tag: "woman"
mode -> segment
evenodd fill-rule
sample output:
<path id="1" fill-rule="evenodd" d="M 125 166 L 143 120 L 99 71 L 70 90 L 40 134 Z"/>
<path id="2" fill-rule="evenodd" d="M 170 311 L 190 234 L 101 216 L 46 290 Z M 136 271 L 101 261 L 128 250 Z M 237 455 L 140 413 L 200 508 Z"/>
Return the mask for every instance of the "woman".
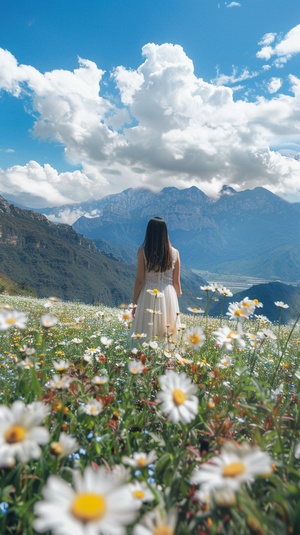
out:
<path id="1" fill-rule="evenodd" d="M 146 334 L 148 339 L 159 338 L 169 340 L 176 339 L 177 331 L 176 326 L 179 319 L 179 308 L 178 299 L 181 295 L 180 272 L 180 259 L 179 252 L 171 246 L 165 221 L 159 217 L 154 217 L 148 223 L 143 244 L 139 249 L 137 255 L 138 264 L 133 296 L 133 306 L 132 310 L 134 335 L 139 334 Z"/>

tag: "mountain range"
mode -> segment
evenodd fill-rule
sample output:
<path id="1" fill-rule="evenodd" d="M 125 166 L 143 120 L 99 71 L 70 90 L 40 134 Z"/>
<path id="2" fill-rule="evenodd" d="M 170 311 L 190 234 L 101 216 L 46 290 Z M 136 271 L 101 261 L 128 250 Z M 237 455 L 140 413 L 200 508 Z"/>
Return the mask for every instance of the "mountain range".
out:
<path id="1" fill-rule="evenodd" d="M 120 193 L 107 196 L 99 200 L 55 208 L 44 209 L 43 213 L 48 217 L 59 220 L 61 215 L 68 212 L 69 216 L 83 214 L 72 224 L 75 230 L 93 241 L 99 249 L 109 251 L 129 263 L 134 262 L 137 248 L 143 241 L 147 221 L 155 215 L 163 217 L 167 223 L 172 244 L 180 251 L 182 263 L 192 269 L 211 271 L 220 275 L 229 274 L 263 278 L 272 281 L 292 282 L 299 283 L 300 276 L 300 203 L 290 203 L 262 187 L 238 192 L 225 185 L 216 199 L 210 198 L 196 187 L 180 190 L 174 187 L 167 187 L 157 193 L 144 189 L 128 189 Z"/>
<path id="2" fill-rule="evenodd" d="M 92 241 L 77 233 L 70 225 L 53 223 L 40 213 L 19 208 L 0 197 L 0 272 L 19 285 L 21 290 L 33 290 L 38 297 L 46 297 L 55 296 L 64 300 L 79 301 L 87 303 L 99 303 L 109 306 L 118 306 L 123 303 L 127 304 L 131 302 L 136 270 L 135 263 L 130 265 L 116 257 L 110 252 L 100 251 Z M 184 295 L 181 305 L 185 308 L 190 305 L 201 284 L 205 283 L 204 279 L 183 266 L 182 283 Z"/>

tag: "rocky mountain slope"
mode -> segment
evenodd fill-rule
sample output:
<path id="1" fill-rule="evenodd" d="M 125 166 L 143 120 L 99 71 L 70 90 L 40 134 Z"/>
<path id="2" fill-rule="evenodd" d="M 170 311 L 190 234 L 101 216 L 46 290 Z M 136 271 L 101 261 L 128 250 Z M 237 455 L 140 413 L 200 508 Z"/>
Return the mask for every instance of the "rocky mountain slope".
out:
<path id="1" fill-rule="evenodd" d="M 69 225 L 51 223 L 45 216 L 30 210 L 26 210 L 16 207 L 0 197 L 0 272 L 9 277 L 23 288 L 30 288 L 35 291 L 38 297 L 47 297 L 54 295 L 65 300 L 76 300 L 88 303 L 101 303 L 108 306 L 118 306 L 123 303 L 129 304 L 131 301 L 136 269 L 135 263 L 130 265 L 116 257 L 110 252 L 101 252 L 92 241 L 79 234 Z M 193 297 L 200 287 L 205 281 L 188 269 L 183 269 L 182 283 L 184 291 L 183 308 L 190 305 Z"/>

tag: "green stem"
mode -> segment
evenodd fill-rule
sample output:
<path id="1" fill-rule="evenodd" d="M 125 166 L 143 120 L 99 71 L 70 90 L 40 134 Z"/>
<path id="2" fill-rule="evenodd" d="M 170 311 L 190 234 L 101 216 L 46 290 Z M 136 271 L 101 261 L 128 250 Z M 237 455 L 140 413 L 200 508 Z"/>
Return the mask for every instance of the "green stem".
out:
<path id="1" fill-rule="evenodd" d="M 274 382 L 276 377 L 282 360 L 285 353 L 285 351 L 290 340 L 293 332 L 295 329 L 300 318 L 300 312 L 298 316 L 296 319 L 288 336 L 285 344 L 281 352 L 278 362 L 271 380 L 271 385 L 273 388 Z"/>

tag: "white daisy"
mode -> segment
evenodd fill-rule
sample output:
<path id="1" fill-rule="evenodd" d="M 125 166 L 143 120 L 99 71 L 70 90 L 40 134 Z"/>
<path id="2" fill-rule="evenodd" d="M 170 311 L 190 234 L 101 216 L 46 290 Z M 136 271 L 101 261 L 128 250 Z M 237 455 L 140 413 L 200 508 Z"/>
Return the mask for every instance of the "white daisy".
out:
<path id="1" fill-rule="evenodd" d="M 49 329 L 53 327 L 57 324 L 58 320 L 59 319 L 55 316 L 50 314 L 45 314 L 41 316 L 40 321 L 43 328 Z"/>
<path id="2" fill-rule="evenodd" d="M 42 402 L 34 402 L 26 406 L 23 401 L 17 400 L 12 404 L 11 408 L 4 405 L 0 405 L 0 467 L 9 467 L 15 465 L 16 459 L 23 463 L 32 458 L 37 460 L 41 454 L 40 445 L 46 444 L 49 439 L 49 434 L 48 430 L 40 425 L 50 411 Z"/>
<path id="3" fill-rule="evenodd" d="M 68 433 L 61 432 L 58 441 L 50 443 L 50 452 L 55 455 L 61 458 L 67 457 L 79 449 L 80 446 L 75 438 L 67 434 Z"/>
<path id="4" fill-rule="evenodd" d="M 193 384 L 189 377 L 184 373 L 178 373 L 170 369 L 164 376 L 159 377 L 159 382 L 162 390 L 158 393 L 157 397 L 158 401 L 162 403 L 161 410 L 168 415 L 168 419 L 174 423 L 182 422 L 186 424 L 194 419 L 198 412 L 198 399 L 195 395 L 197 391 L 197 386 Z"/>
<path id="5" fill-rule="evenodd" d="M 52 362 L 55 370 L 60 372 L 65 371 L 70 367 L 70 362 L 71 361 L 62 359 L 56 360 L 53 359 Z"/>
<path id="6" fill-rule="evenodd" d="M 104 374 L 100 374 L 102 375 L 96 375 L 92 380 L 93 384 L 97 385 L 101 385 L 105 384 L 108 380 L 108 376 Z"/>
<path id="7" fill-rule="evenodd" d="M 73 485 L 71 486 L 59 476 L 50 476 L 42 492 L 45 500 L 36 503 L 34 509 L 36 517 L 33 524 L 35 530 L 39 532 L 51 531 L 52 535 L 98 535 L 102 534 L 113 535 L 126 535 L 126 526 L 134 521 L 140 505 L 133 497 L 128 485 L 119 482 L 101 466 L 95 472 L 91 467 L 87 467 L 82 475 L 77 471 L 73 473 Z"/>
<path id="8" fill-rule="evenodd" d="M 103 410 L 103 403 L 95 399 L 91 399 L 87 404 L 81 406 L 81 411 L 88 415 L 95 416 L 99 415 Z"/>
<path id="9" fill-rule="evenodd" d="M 0 312 L 0 331 L 7 330 L 10 328 L 14 328 L 25 329 L 28 319 L 27 315 L 24 313 L 16 310 L 10 309 L 2 309 Z"/>
<path id="10" fill-rule="evenodd" d="M 133 530 L 133 535 L 175 535 L 176 526 L 177 522 L 177 514 L 175 510 L 171 510 L 167 512 L 160 507 L 156 508 L 145 515 L 138 524 L 136 524 Z"/>
<path id="11" fill-rule="evenodd" d="M 131 457 L 123 456 L 121 461 L 125 464 L 130 466 L 134 468 L 141 468 L 147 466 L 151 464 L 157 459 L 157 455 L 155 451 L 151 450 L 148 454 L 143 452 L 134 452 L 132 456 Z"/>
<path id="12" fill-rule="evenodd" d="M 147 292 L 148 293 L 156 298 L 162 298 L 164 294 L 162 293 L 164 292 L 160 292 L 157 288 L 152 289 L 148 289 Z"/>
<path id="13" fill-rule="evenodd" d="M 191 327 L 185 332 L 184 339 L 185 339 L 187 343 L 193 347 L 193 349 L 198 349 L 198 348 L 203 346 L 206 338 L 204 333 L 200 326 L 193 326 L 195 327 Z"/>
<path id="14" fill-rule="evenodd" d="M 65 376 L 61 377 L 60 375 L 56 374 L 54 374 L 51 380 L 49 380 L 46 384 L 47 387 L 52 388 L 58 390 L 68 389 L 71 384 L 74 381 L 69 377 Z"/>
<path id="15" fill-rule="evenodd" d="M 275 305 L 280 308 L 285 309 L 289 308 L 289 305 L 288 305 L 281 301 L 277 301 L 273 303 L 275 304 Z"/>
<path id="16" fill-rule="evenodd" d="M 153 501 L 154 497 L 153 493 L 151 491 L 145 482 L 141 481 L 135 481 L 129 484 L 129 488 L 132 493 L 133 498 L 134 498 L 141 504 L 145 502 Z"/>
<path id="17" fill-rule="evenodd" d="M 133 374 L 139 374 L 143 373 L 144 367 L 144 366 L 140 360 L 133 360 L 128 363 L 128 367 L 129 371 Z"/>
<path id="18" fill-rule="evenodd" d="M 221 327 L 218 331 L 214 331 L 213 334 L 215 336 L 217 344 L 221 346 L 225 347 L 226 350 L 232 350 L 235 342 L 240 348 L 244 348 L 246 344 L 242 337 L 243 335 L 240 322 L 238 323 L 237 330 L 233 330 L 228 326 Z"/>
<path id="19" fill-rule="evenodd" d="M 204 485 L 205 491 L 213 492 L 218 489 L 226 487 L 230 488 L 234 492 L 239 490 L 240 486 L 244 483 L 250 483 L 254 481 L 255 476 L 262 475 L 267 475 L 272 473 L 272 461 L 269 455 L 261 450 L 256 446 L 252 446 L 245 442 L 240 445 L 228 441 L 223 445 L 220 455 L 211 459 L 207 462 L 203 464 L 194 472 L 191 482 L 195 484 Z"/>
<path id="20" fill-rule="evenodd" d="M 233 362 L 232 358 L 228 356 L 223 356 L 217 365 L 217 367 L 223 368 L 227 368 L 231 366 L 232 366 Z"/>

